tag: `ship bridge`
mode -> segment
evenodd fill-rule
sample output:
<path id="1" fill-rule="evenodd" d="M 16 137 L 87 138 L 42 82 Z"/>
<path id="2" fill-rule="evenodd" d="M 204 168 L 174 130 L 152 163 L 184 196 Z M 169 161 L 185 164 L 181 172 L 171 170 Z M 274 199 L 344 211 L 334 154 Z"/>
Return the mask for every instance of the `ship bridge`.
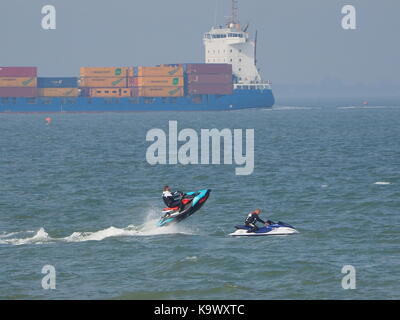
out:
<path id="1" fill-rule="evenodd" d="M 251 39 L 249 33 L 247 32 L 248 26 L 242 27 L 239 22 L 237 16 L 237 1 L 232 0 L 232 17 L 226 26 L 214 27 L 208 32 L 204 34 L 203 40 L 205 48 L 205 63 L 225 63 L 232 64 L 233 72 L 235 79 L 235 87 L 242 88 L 244 84 L 247 87 L 255 87 L 258 89 L 270 89 L 269 83 L 263 80 L 256 65 L 256 39 Z"/>

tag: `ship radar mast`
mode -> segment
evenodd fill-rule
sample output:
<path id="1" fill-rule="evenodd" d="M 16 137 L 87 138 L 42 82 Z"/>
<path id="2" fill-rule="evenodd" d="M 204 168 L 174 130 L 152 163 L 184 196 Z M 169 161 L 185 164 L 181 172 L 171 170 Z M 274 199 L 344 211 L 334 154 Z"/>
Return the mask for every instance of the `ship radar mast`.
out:
<path id="1" fill-rule="evenodd" d="M 229 24 L 228 22 L 228 27 L 233 28 L 237 26 L 239 26 L 238 2 L 238 0 L 231 0 L 231 14 Z"/>

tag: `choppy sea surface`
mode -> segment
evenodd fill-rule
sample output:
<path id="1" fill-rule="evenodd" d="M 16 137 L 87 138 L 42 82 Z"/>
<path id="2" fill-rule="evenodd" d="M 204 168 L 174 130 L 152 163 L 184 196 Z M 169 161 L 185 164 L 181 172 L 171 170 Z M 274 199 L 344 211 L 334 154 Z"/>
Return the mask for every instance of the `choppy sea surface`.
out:
<path id="1" fill-rule="evenodd" d="M 0 299 L 400 299 L 400 107 L 358 106 L 326 107 L 281 107 L 272 109 L 228 112 L 100 114 L 0 114 Z M 178 129 L 255 129 L 255 165 L 253 175 L 235 176 L 236 165 L 148 165 L 145 152 L 151 143 L 146 141 L 146 134 L 150 129 L 159 128 L 168 132 L 168 120 L 178 120 Z M 202 209 L 180 224 L 162 229 L 154 227 L 162 209 L 161 188 L 166 184 L 183 191 L 212 188 L 211 196 Z M 281 220 L 294 225 L 300 233 L 295 235 L 245 238 L 234 238 L 229 235 L 251 209 L 263 208 L 263 219 Z M 56 273 L 56 290 L 43 290 L 42 285 L 42 268 L 46 265 L 54 266 Z M 356 270 L 356 289 L 344 290 L 342 286 L 342 267 L 351 264 Z M 52 123 L 48 125 L 43 119 L 52 116 Z"/>

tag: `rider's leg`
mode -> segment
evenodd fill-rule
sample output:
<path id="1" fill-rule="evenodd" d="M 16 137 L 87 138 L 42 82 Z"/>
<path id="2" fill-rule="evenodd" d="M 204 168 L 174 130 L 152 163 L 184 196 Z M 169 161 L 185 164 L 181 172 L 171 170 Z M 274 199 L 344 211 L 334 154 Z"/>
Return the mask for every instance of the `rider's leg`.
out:
<path id="1" fill-rule="evenodd" d="M 247 224 L 247 226 L 251 228 L 247 231 L 248 233 L 255 232 L 259 229 L 255 224 L 251 223 Z"/>

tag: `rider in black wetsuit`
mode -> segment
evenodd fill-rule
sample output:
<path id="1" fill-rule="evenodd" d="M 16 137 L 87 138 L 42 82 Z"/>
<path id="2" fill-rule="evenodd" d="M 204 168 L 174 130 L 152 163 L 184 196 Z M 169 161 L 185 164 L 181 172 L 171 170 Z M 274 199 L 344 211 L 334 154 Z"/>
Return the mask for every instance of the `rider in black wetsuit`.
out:
<path id="1" fill-rule="evenodd" d="M 255 232 L 260 229 L 256 226 L 257 221 L 258 222 L 260 222 L 264 224 L 264 225 L 268 225 L 271 224 L 271 221 L 269 220 L 266 222 L 260 218 L 259 217 L 260 212 L 261 214 L 261 210 L 260 209 L 256 209 L 255 211 L 249 213 L 245 221 L 245 225 L 250 227 L 252 228 L 247 231 L 248 233 Z"/>
<path id="2" fill-rule="evenodd" d="M 178 192 L 174 192 L 172 193 L 170 188 L 169 186 L 165 186 L 163 189 L 162 197 L 165 204 L 168 208 L 180 207 L 181 209 L 182 205 L 182 200 L 181 202 L 182 197 L 182 193 Z"/>

